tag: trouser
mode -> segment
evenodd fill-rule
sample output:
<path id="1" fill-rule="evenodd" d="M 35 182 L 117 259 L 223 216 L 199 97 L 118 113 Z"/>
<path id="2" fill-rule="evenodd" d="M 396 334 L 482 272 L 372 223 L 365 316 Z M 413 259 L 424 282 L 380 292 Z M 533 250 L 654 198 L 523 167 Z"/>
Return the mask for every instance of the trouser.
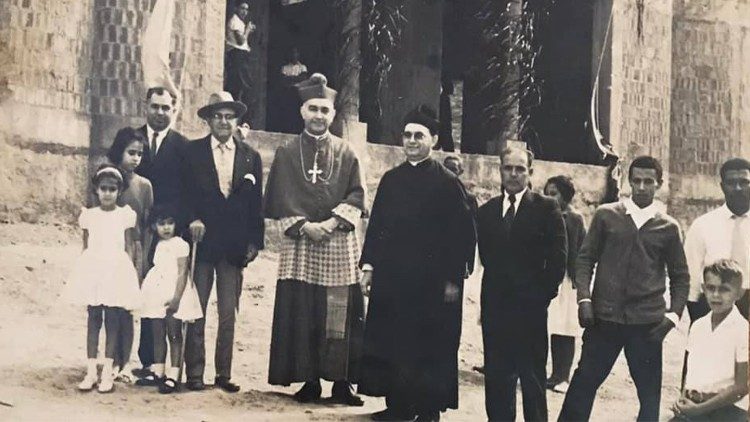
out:
<path id="1" fill-rule="evenodd" d="M 704 294 L 701 294 L 697 302 L 688 302 L 687 305 L 689 315 L 691 319 L 691 323 L 704 316 L 711 311 Z M 746 289 L 744 293 L 736 303 L 736 306 L 745 319 L 749 320 L 750 304 L 750 291 Z"/>
<path id="2" fill-rule="evenodd" d="M 240 116 L 240 120 L 244 122 L 249 121 L 254 110 L 253 104 L 252 87 L 252 59 L 249 51 L 233 48 L 226 52 L 225 62 L 226 72 L 225 89 L 231 93 L 235 101 L 239 101 L 247 105 L 248 111 L 245 116 Z"/>
<path id="3" fill-rule="evenodd" d="M 120 313 L 118 313 L 120 321 L 120 328 L 117 340 L 117 347 L 114 359 L 113 366 L 121 369 L 129 362 L 132 351 L 132 348 L 134 340 L 134 325 L 132 313 L 122 308 Z"/>
<path id="4" fill-rule="evenodd" d="M 552 334 L 551 337 L 551 342 L 552 374 L 550 375 L 550 379 L 557 383 L 569 380 L 575 351 L 575 337 L 571 336 L 556 335 Z"/>
<path id="5" fill-rule="evenodd" d="M 547 308 L 541 305 L 529 306 L 519 303 L 506 303 L 501 306 L 505 309 L 490 317 L 488 311 L 483 317 L 482 326 L 484 346 L 485 382 L 485 406 L 489 421 L 513 421 L 516 417 L 516 387 L 520 377 L 522 393 L 524 420 L 529 421 L 544 421 L 548 420 L 545 382 L 546 384 L 546 365 L 548 350 L 547 327 Z"/>
<path id="6" fill-rule="evenodd" d="M 630 373 L 637 390 L 640 406 L 637 421 L 658 421 L 661 390 L 662 368 L 662 343 L 651 340 L 647 334 L 656 324 L 626 325 L 598 320 L 594 326 L 585 329 L 583 336 L 582 354 L 572 379 L 559 417 L 559 421 L 584 421 L 589 420 L 597 390 L 609 374 L 620 352 L 624 349 Z"/>
<path id="7" fill-rule="evenodd" d="M 233 265 L 223 259 L 216 264 L 205 262 L 197 262 L 194 273 L 194 282 L 205 318 L 200 319 L 188 325 L 185 359 L 187 380 L 202 380 L 205 368 L 205 322 L 208 317 L 206 310 L 215 277 L 218 305 L 218 328 L 214 361 L 217 377 L 231 379 L 231 369 L 233 348 L 235 317 L 239 302 L 239 297 L 242 281 L 242 268 Z"/>

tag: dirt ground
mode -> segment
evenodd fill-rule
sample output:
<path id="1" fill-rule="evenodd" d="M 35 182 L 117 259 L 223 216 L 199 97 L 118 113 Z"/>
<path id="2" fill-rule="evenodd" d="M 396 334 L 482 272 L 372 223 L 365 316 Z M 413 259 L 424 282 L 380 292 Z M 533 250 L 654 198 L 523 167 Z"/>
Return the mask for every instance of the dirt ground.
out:
<path id="1" fill-rule="evenodd" d="M 243 389 L 238 395 L 212 389 L 202 392 L 185 392 L 166 396 L 160 395 L 153 389 L 117 383 L 113 394 L 81 393 L 75 389 L 85 370 L 85 314 L 83 310 L 59 305 L 59 294 L 71 263 L 80 251 L 80 236 L 72 227 L 19 224 L 0 224 L 0 295 L 4 303 L 0 307 L 0 380 L 0 420 L 164 420 L 215 421 L 368 420 L 368 414 L 385 407 L 381 398 L 366 398 L 364 408 L 351 408 L 323 403 L 304 405 L 294 402 L 291 397 L 298 386 L 283 388 L 268 385 L 266 381 L 276 270 L 276 254 L 266 251 L 246 269 L 244 289 L 236 330 L 233 378 Z M 444 413 L 443 420 L 467 421 L 485 420 L 483 377 L 470 369 L 482 361 L 481 332 L 477 323 L 479 282 L 467 284 L 462 343 L 460 354 L 460 409 Z M 591 420 L 607 421 L 634 420 L 638 409 L 636 394 L 622 355 L 610 376 L 599 391 Z M 664 349 L 664 370 L 662 396 L 662 419 L 669 419 L 668 407 L 677 399 L 684 344 L 684 323 L 681 330 L 669 334 Z M 208 312 L 208 354 L 206 381 L 212 380 L 212 341 L 215 337 L 216 313 L 213 299 Z M 550 419 L 556 419 L 564 397 L 560 394 L 548 392 Z M 324 384 L 324 397 L 329 393 L 330 384 Z M 521 415 L 519 391 L 519 420 Z"/>

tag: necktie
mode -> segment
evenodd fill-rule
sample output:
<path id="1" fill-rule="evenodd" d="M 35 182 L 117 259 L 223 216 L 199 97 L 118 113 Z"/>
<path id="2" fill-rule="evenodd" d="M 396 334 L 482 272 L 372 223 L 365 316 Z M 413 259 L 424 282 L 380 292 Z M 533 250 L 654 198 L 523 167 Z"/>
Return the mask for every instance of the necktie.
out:
<path id="1" fill-rule="evenodd" d="M 157 152 L 157 144 L 158 132 L 154 131 L 153 135 L 152 136 L 150 148 L 151 152 L 151 157 L 153 158 L 156 156 Z"/>
<path id="2" fill-rule="evenodd" d="M 228 197 L 229 191 L 229 184 L 232 183 L 228 180 L 227 173 L 227 159 L 229 155 L 228 152 L 227 147 L 225 143 L 219 143 L 218 147 L 220 152 L 220 161 L 221 161 L 219 165 L 220 169 L 220 186 L 221 190 L 225 197 Z"/>
<path id="3" fill-rule="evenodd" d="M 731 258 L 737 262 L 745 273 L 745 278 L 747 278 L 750 264 L 750 244 L 748 241 L 750 237 L 747 233 L 743 232 L 743 223 L 750 217 L 733 215 L 734 224 L 732 232 L 732 237 Z"/>
<path id="4" fill-rule="evenodd" d="M 508 201 L 511 203 L 505 214 L 503 218 L 503 222 L 508 232 L 511 229 L 515 216 L 516 209 L 515 204 L 516 199 L 515 194 L 508 195 Z"/>

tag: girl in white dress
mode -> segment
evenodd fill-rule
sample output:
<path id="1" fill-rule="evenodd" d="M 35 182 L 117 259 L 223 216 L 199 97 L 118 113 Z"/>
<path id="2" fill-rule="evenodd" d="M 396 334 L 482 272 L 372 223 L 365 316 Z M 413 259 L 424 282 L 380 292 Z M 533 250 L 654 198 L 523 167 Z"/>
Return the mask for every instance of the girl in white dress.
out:
<path id="1" fill-rule="evenodd" d="M 88 317 L 87 326 L 87 373 L 77 388 L 88 392 L 99 381 L 98 391 L 104 393 L 113 391 L 113 360 L 117 352 L 117 343 L 123 313 L 136 309 L 140 301 L 139 279 L 134 264 L 133 245 L 135 233 L 136 213 L 128 206 L 117 206 L 117 200 L 127 184 L 119 168 L 105 163 L 96 172 L 92 179 L 98 206 L 83 209 L 78 222 L 83 232 L 83 252 L 75 264 L 67 286 L 66 296 L 74 303 L 87 306 Z M 105 356 L 100 381 L 97 378 L 97 357 L 99 334 L 102 324 L 104 319 L 106 337 Z"/>
<path id="2" fill-rule="evenodd" d="M 151 318 L 152 331 L 154 338 L 154 363 L 151 367 L 152 373 L 136 382 L 139 386 L 155 385 L 159 387 L 159 392 L 165 394 L 173 392 L 177 387 L 179 369 L 182 362 L 181 349 L 182 338 L 181 327 L 182 320 L 191 321 L 203 317 L 197 294 L 191 283 L 188 287 L 188 257 L 190 250 L 189 245 L 176 234 L 175 219 L 176 211 L 167 206 L 155 206 L 151 213 L 154 232 L 159 236 L 153 259 L 154 265 L 147 274 L 142 287 L 143 304 L 140 313 L 141 318 Z M 171 366 L 165 371 L 168 339 L 169 345 Z"/>
<path id="3" fill-rule="evenodd" d="M 578 324 L 577 311 L 577 298 L 574 284 L 575 268 L 575 260 L 586 233 L 583 217 L 573 209 L 570 204 L 575 194 L 575 188 L 570 178 L 566 176 L 556 176 L 549 179 L 546 184 L 544 190 L 545 195 L 552 197 L 557 200 L 561 208 L 566 227 L 568 242 L 568 252 L 565 277 L 560 285 L 558 294 L 549 305 L 548 329 L 551 337 L 552 372 L 545 386 L 550 390 L 562 393 L 567 392 L 568 383 L 575 352 L 575 338 L 580 337 L 581 329 Z"/>

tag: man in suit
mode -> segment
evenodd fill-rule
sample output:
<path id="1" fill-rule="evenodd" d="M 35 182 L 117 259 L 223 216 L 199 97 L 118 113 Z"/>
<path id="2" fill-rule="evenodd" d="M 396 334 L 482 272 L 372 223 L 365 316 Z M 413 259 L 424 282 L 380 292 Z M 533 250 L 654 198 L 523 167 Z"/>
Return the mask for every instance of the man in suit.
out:
<path id="1" fill-rule="evenodd" d="M 177 107 L 177 96 L 161 86 L 148 89 L 146 97 L 146 124 L 138 129 L 148 139 L 148 144 L 136 173 L 148 179 L 152 184 L 154 191 L 154 205 L 161 205 L 167 204 L 181 210 L 181 190 L 180 173 L 182 157 L 182 149 L 188 141 L 186 137 L 177 131 L 171 128 Z M 183 224 L 188 223 L 182 220 Z"/>
<path id="2" fill-rule="evenodd" d="M 565 274 L 567 251 L 567 238 L 562 214 L 556 201 L 531 191 L 529 187 L 533 157 L 532 152 L 516 147 L 508 147 L 501 152 L 501 175 L 503 192 L 478 209 L 478 243 L 480 258 L 484 268 L 481 296 L 481 317 L 484 345 L 485 381 L 485 405 L 489 420 L 516 420 L 516 386 L 520 376 L 522 389 L 524 420 L 544 421 L 548 418 L 545 388 L 548 345 L 547 332 L 547 308 Z"/>
<path id="3" fill-rule="evenodd" d="M 242 269 L 254 260 L 264 245 L 264 223 L 262 209 L 262 166 L 260 154 L 248 145 L 235 139 L 238 120 L 246 111 L 245 105 L 235 101 L 227 91 L 211 94 L 208 105 L 198 110 L 198 116 L 207 122 L 211 132 L 207 137 L 189 142 L 184 149 L 183 186 L 191 237 L 197 244 L 197 262 L 193 273 L 204 316 L 215 276 L 216 280 L 218 307 L 218 328 L 215 358 L 216 375 L 215 385 L 228 392 L 237 392 L 241 388 L 230 381 L 234 335 L 235 313 L 238 309 L 242 283 Z M 205 354 L 205 317 L 188 327 L 185 359 L 188 390 L 201 390 L 205 388 L 203 381 Z"/>
<path id="4" fill-rule="evenodd" d="M 141 162 L 134 172 L 150 180 L 154 195 L 154 205 L 168 205 L 178 210 L 182 210 L 180 179 L 181 151 L 187 140 L 182 134 L 171 128 L 177 107 L 177 95 L 162 87 L 150 87 L 146 95 L 146 124 L 138 129 L 148 141 Z M 142 319 L 138 353 L 143 369 L 133 372 L 139 375 L 153 382 L 153 375 L 149 369 L 154 360 L 153 336 L 149 319 Z M 151 265 L 155 246 L 153 233 L 145 233 L 143 248 L 148 269 Z M 114 365 L 123 367 L 129 359 L 129 351 L 127 356 L 123 356 Z M 181 218 L 177 225 L 182 228 L 185 223 Z"/>

